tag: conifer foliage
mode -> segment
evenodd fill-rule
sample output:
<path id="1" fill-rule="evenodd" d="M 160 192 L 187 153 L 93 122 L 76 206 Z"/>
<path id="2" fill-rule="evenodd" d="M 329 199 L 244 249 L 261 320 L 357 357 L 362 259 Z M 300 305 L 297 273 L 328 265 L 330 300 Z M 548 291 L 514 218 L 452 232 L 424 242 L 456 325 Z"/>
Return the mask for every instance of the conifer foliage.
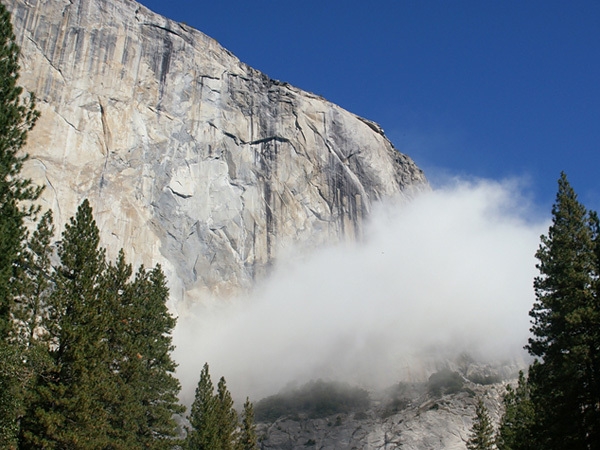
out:
<path id="1" fill-rule="evenodd" d="M 239 450 L 258 450 L 258 442 L 256 433 L 256 429 L 253 405 L 247 397 L 243 407 L 242 421 L 238 445 Z"/>
<path id="2" fill-rule="evenodd" d="M 478 398 L 474 422 L 471 429 L 471 433 L 466 445 L 468 450 L 491 450 L 495 449 L 494 431 L 487 409 L 484 404 L 482 398 Z"/>
<path id="3" fill-rule="evenodd" d="M 68 448 L 101 448 L 105 446 L 109 412 L 102 408 L 108 397 L 115 391 L 112 378 L 106 375 L 103 365 L 109 350 L 103 334 L 108 320 L 101 281 L 105 268 L 105 253 L 99 246 L 99 232 L 93 219 L 91 207 L 86 199 L 79 208 L 75 217 L 67 224 L 58 248 L 60 264 L 54 274 L 55 288 L 48 298 L 49 319 L 44 325 L 54 345 L 48 349 L 53 365 L 40 376 L 36 389 L 35 413 L 24 418 L 23 425 L 24 441 L 40 448 L 58 445 Z"/>
<path id="4" fill-rule="evenodd" d="M 214 387 L 209 372 L 209 367 L 206 362 L 201 372 L 200 377 L 195 393 L 195 398 L 191 408 L 189 419 L 191 428 L 188 432 L 186 444 L 188 450 L 199 450 L 220 449 L 218 423 L 218 413 L 217 398 L 214 393 Z"/>
<path id="5" fill-rule="evenodd" d="M 217 431 L 219 447 L 223 450 L 235 450 L 237 445 L 238 417 L 237 413 L 234 408 L 234 403 L 230 393 L 227 388 L 225 378 L 221 377 L 217 386 L 216 402 L 217 424 Z"/>
<path id="6" fill-rule="evenodd" d="M 17 85 L 19 74 L 19 49 L 16 44 L 9 14 L 4 5 L 0 3 L 0 446 L 15 447 L 18 425 L 18 417 L 23 407 L 22 400 L 23 388 L 30 378 L 28 365 L 24 363 L 23 349 L 13 338 L 13 311 L 18 294 L 16 280 L 26 234 L 24 223 L 25 218 L 34 214 L 35 208 L 25 207 L 23 202 L 34 200 L 39 196 L 41 189 L 34 186 L 30 180 L 21 176 L 21 169 L 28 156 L 22 152 L 29 131 L 33 126 L 38 116 L 33 96 L 24 96 L 22 88 Z"/>
<path id="7" fill-rule="evenodd" d="M 53 272 L 53 286 L 45 301 L 41 326 L 50 363 L 38 374 L 32 387 L 27 409 L 21 420 L 20 448 L 116 449 L 172 448 L 176 429 L 172 416 L 183 409 L 176 403 L 179 384 L 173 376 L 175 365 L 169 356 L 172 349 L 170 333 L 176 323 L 165 307 L 168 291 L 160 266 L 148 272 L 141 267 L 132 281 L 132 270 L 122 251 L 114 265 L 106 262 L 105 251 L 99 245 L 99 234 L 89 202 L 85 199 L 66 228 L 58 247 L 59 264 Z"/>
<path id="8" fill-rule="evenodd" d="M 536 359 L 529 371 L 529 383 L 531 391 L 531 400 L 535 414 L 535 423 L 532 427 L 532 438 L 539 448 L 585 450 L 600 448 L 600 294 L 599 228 L 597 215 L 586 211 L 563 173 L 559 179 L 557 198 L 552 210 L 553 221 L 546 236 L 542 236 L 540 246 L 536 254 L 540 274 L 534 281 L 536 300 L 530 314 L 532 318 L 531 336 L 527 349 Z"/>
<path id="9" fill-rule="evenodd" d="M 507 390 L 503 398 L 504 413 L 500 423 L 496 443 L 498 450 L 533 450 L 538 448 L 533 442 L 530 434 L 535 421 L 533 406 L 531 402 L 529 385 L 522 371 L 520 371 L 517 385 L 515 389 L 511 385 L 507 385 Z"/>
<path id="10" fill-rule="evenodd" d="M 186 450 L 255 450 L 258 446 L 256 436 L 252 405 L 247 398 L 244 408 L 243 418 L 241 426 L 238 421 L 238 415 L 234 408 L 232 397 L 227 388 L 225 378 L 222 376 L 217 386 L 216 394 L 209 372 L 209 367 L 206 362 L 201 372 L 190 414 L 188 418 L 191 426 L 187 433 Z"/>
<path id="11" fill-rule="evenodd" d="M 23 97 L 23 90 L 17 83 L 19 76 L 19 48 L 16 44 L 9 14 L 4 5 L 0 3 L 0 337 L 5 338 L 11 325 L 9 318 L 13 294 L 10 284 L 14 278 L 15 263 L 22 247 L 25 231 L 22 220 L 34 212 L 33 207 L 25 208 L 22 201 L 35 200 L 42 190 L 34 186 L 30 180 L 21 177 L 21 169 L 27 158 L 21 151 L 26 141 L 28 133 L 34 125 L 39 114 L 36 110 L 33 96 Z"/>
<path id="12" fill-rule="evenodd" d="M 19 73 L 19 53 L 7 8 L 0 2 L 0 449 L 134 450 L 180 448 L 174 415 L 184 411 L 177 401 L 180 384 L 174 376 L 175 364 L 171 358 L 173 348 L 171 334 L 176 322 L 165 307 L 168 296 L 167 281 L 159 265 L 149 270 L 140 266 L 135 275 L 122 250 L 114 263 L 107 260 L 90 203 L 85 199 L 66 226 L 61 241 L 55 242 L 53 221 L 50 212 L 43 214 L 32 234 L 25 228 L 25 218 L 35 222 L 39 209 L 34 205 L 42 190 L 20 175 L 28 155 L 21 153 L 28 134 L 38 118 L 33 95 L 26 96 L 17 84 Z M 210 427 L 209 446 L 200 448 L 237 449 L 237 416 L 224 379 L 220 380 L 216 396 L 208 377 L 209 401 L 201 404 Z M 244 423 L 250 441 L 255 438 L 251 423 Z M 255 448 L 251 442 L 245 448 Z M 248 412 L 247 420 L 254 420 Z"/>

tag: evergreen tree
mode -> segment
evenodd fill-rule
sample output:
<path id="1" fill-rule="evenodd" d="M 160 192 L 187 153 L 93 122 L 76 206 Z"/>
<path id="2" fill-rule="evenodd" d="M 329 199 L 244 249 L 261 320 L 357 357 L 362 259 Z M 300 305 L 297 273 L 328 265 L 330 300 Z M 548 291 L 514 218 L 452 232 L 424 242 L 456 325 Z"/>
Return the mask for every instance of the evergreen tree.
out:
<path id="1" fill-rule="evenodd" d="M 52 241 L 54 234 L 53 218 L 50 210 L 41 217 L 36 229 L 26 242 L 26 246 L 23 250 L 17 269 L 16 283 L 18 292 L 13 310 L 14 331 L 13 329 L 12 339 L 27 347 L 35 344 L 39 344 L 48 340 L 42 323 L 48 319 L 47 299 L 53 289 L 53 269 L 51 264 L 52 248 Z"/>
<path id="2" fill-rule="evenodd" d="M 132 281 L 132 266 L 126 263 L 124 253 L 120 252 L 115 264 L 107 264 L 89 202 L 85 200 L 67 226 L 58 247 L 60 262 L 54 275 L 55 287 L 46 301 L 42 327 L 48 335 L 46 342 L 52 365 L 38 377 L 21 432 L 21 448 L 118 449 L 167 449 L 176 444 L 176 425 L 172 416 L 183 409 L 176 403 L 180 385 L 173 375 L 175 365 L 170 356 L 172 350 L 171 335 L 175 322 L 166 309 L 168 293 L 165 276 L 159 266 L 149 272 L 141 267 Z"/>
<path id="3" fill-rule="evenodd" d="M 221 377 L 217 386 L 217 390 L 215 394 L 207 362 L 202 369 L 190 415 L 188 417 L 191 427 L 188 432 L 185 444 L 188 450 L 238 450 L 242 448 L 253 448 L 252 442 L 256 443 L 256 439 L 253 424 L 253 412 L 251 404 L 247 401 L 245 407 L 245 422 L 241 431 L 239 426 L 237 413 L 234 408 L 234 403 L 226 384 L 225 378 Z M 250 446 L 242 447 L 242 442 L 246 442 Z"/>
<path id="4" fill-rule="evenodd" d="M 195 398 L 188 418 L 191 426 L 186 439 L 186 448 L 189 450 L 222 450 L 219 439 L 217 406 L 217 402 L 214 392 L 214 387 L 209 372 L 209 367 L 206 362 L 201 372 L 200 378 L 195 393 Z"/>
<path id="5" fill-rule="evenodd" d="M 593 211 L 589 213 L 594 249 L 594 271 L 592 275 L 594 282 L 592 287 L 593 293 L 590 303 L 583 314 L 582 319 L 585 328 L 587 349 L 582 350 L 583 355 L 583 364 L 586 368 L 588 396 L 584 403 L 587 405 L 582 413 L 583 417 L 583 427 L 587 442 L 597 443 L 592 448 L 600 449 L 600 402 L 600 221 L 597 212 Z"/>
<path id="6" fill-rule="evenodd" d="M 252 403 L 247 398 L 244 405 L 241 428 L 238 443 L 237 450 L 258 450 L 258 443 L 256 433 L 256 427 L 254 419 L 254 412 Z"/>
<path id="7" fill-rule="evenodd" d="M 139 449 L 143 447 L 136 440 L 139 425 L 138 420 L 139 416 L 143 414 L 143 406 L 136 401 L 132 377 L 129 373 L 128 366 L 133 363 L 128 345 L 131 338 L 128 332 L 128 320 L 131 314 L 131 292 L 130 279 L 132 275 L 132 266 L 126 262 L 123 250 L 121 250 L 115 264 L 109 263 L 102 278 L 102 289 L 108 304 L 106 308 L 110 313 L 110 320 L 106 322 L 105 338 L 110 349 L 110 354 L 106 362 L 108 371 L 112 375 L 115 388 L 115 395 L 107 401 L 106 409 L 111 412 L 108 417 L 109 425 L 107 432 L 111 450 Z"/>
<path id="8" fill-rule="evenodd" d="M 553 221 L 546 236 L 541 236 L 541 243 L 536 255 L 540 274 L 534 281 L 536 300 L 530 314 L 532 318 L 531 336 L 527 349 L 536 358 L 529 371 L 532 404 L 535 410 L 536 420 L 532 430 L 534 442 L 540 447 L 551 450 L 556 449 L 586 450 L 600 448 L 600 406 L 599 363 L 600 341 L 598 334 L 600 309 L 598 303 L 598 270 L 597 221 L 595 214 L 588 215 L 563 173 L 559 179 L 557 198 L 552 210 Z"/>
<path id="9" fill-rule="evenodd" d="M 39 222 L 37 229 L 28 240 L 27 247 L 23 250 L 16 272 L 15 292 L 18 296 L 13 306 L 12 317 L 14 324 L 8 343 L 13 354 L 3 360 L 5 369 L 10 371 L 11 377 L 0 376 L 0 398 L 0 408 L 4 407 L 0 415 L 0 430 L 11 430 L 10 434 L 0 432 L 3 437 L 0 442 L 12 441 L 7 447 L 16 448 L 17 437 L 20 419 L 28 402 L 30 385 L 35 379 L 36 374 L 42 372 L 49 362 L 47 353 L 48 345 L 44 331 L 40 325 L 41 319 L 46 312 L 45 301 L 51 287 L 50 276 L 50 256 L 51 250 L 50 243 L 53 233 L 51 213 L 46 213 Z M 0 443 L 0 449 L 5 447 Z"/>
<path id="10" fill-rule="evenodd" d="M 218 439 L 220 443 L 220 449 L 225 450 L 235 450 L 238 439 L 238 418 L 237 413 L 234 408 L 234 403 L 230 393 L 227 388 L 225 378 L 221 377 L 218 383 L 216 401 L 217 423 Z"/>
<path id="11" fill-rule="evenodd" d="M 34 125 L 39 114 L 36 110 L 33 96 L 23 98 L 23 89 L 17 85 L 19 74 L 18 56 L 20 51 L 16 43 L 9 14 L 4 5 L 0 3 L 0 339 L 4 340 L 9 332 L 11 321 L 10 315 L 14 293 L 12 283 L 14 272 L 25 234 L 23 219 L 33 214 L 35 207 L 23 207 L 22 202 L 38 199 L 42 188 L 35 187 L 30 180 L 21 177 L 22 164 L 27 160 L 27 155 L 21 153 L 28 133 Z"/>
<path id="12" fill-rule="evenodd" d="M 178 404 L 178 394 L 180 390 L 180 385 L 174 374 L 176 365 L 171 356 L 174 347 L 172 343 L 172 333 L 177 321 L 168 313 L 167 304 L 169 293 L 166 278 L 159 264 L 147 274 L 147 283 L 149 291 L 145 298 L 138 295 L 136 304 L 141 314 L 140 324 L 144 326 L 138 330 L 138 336 L 142 341 L 140 346 L 142 358 L 138 358 L 143 364 L 144 371 L 141 377 L 144 382 L 141 390 L 144 394 L 139 398 L 146 407 L 147 419 L 144 431 L 153 438 L 152 448 L 172 448 L 172 439 L 177 433 L 177 426 L 173 418 L 173 414 L 185 412 L 185 408 Z"/>
<path id="13" fill-rule="evenodd" d="M 517 386 L 515 390 L 508 384 L 503 399 L 504 413 L 501 420 L 496 441 L 498 450 L 533 450 L 538 448 L 532 441 L 530 434 L 532 426 L 535 422 L 533 406 L 531 403 L 529 386 L 522 371 L 520 371 Z"/>
<path id="14" fill-rule="evenodd" d="M 0 444 L 0 448 L 5 449 L 17 449 L 18 418 L 20 414 L 21 404 L 20 400 L 21 394 L 20 389 L 21 385 L 19 381 L 22 377 L 22 367 L 20 363 L 20 351 L 15 345 L 9 345 L 5 342 L 0 342 Z"/>
<path id="15" fill-rule="evenodd" d="M 19 49 L 16 43 L 9 14 L 4 5 L 0 3 L 0 362 L 0 445 L 9 448 L 15 446 L 19 412 L 22 407 L 20 402 L 24 377 L 27 373 L 23 366 L 22 348 L 14 341 L 9 341 L 12 325 L 12 313 L 15 297 L 18 293 L 14 281 L 25 234 L 23 222 L 24 218 L 33 214 L 35 207 L 24 207 L 22 203 L 37 199 L 42 188 L 36 188 L 30 181 L 21 176 L 22 167 L 27 158 L 21 151 L 25 143 L 28 131 L 33 127 L 38 116 L 35 106 L 33 96 L 24 97 L 22 88 L 17 85 L 19 74 Z"/>
<path id="16" fill-rule="evenodd" d="M 109 264 L 103 279 L 103 288 L 110 313 L 110 319 L 107 323 L 106 338 L 110 351 L 107 366 L 109 373 L 113 375 L 116 388 L 112 403 L 106 406 L 110 412 L 109 438 L 113 449 L 153 449 L 172 448 L 175 442 L 176 425 L 172 415 L 183 411 L 176 401 L 180 383 L 172 376 L 176 366 L 169 355 L 172 350 L 171 333 L 176 321 L 169 314 L 166 307 L 168 292 L 165 279 L 159 266 L 150 272 L 141 267 L 131 282 L 132 268 L 125 260 L 124 252 L 121 250 L 115 264 Z"/>
<path id="17" fill-rule="evenodd" d="M 495 446 L 494 443 L 494 432 L 488 412 L 481 398 L 478 398 L 476 408 L 476 412 L 473 424 L 471 429 L 471 433 L 466 445 L 468 450 L 493 450 Z"/>
<path id="18" fill-rule="evenodd" d="M 122 355 L 122 360 L 116 371 L 119 375 L 120 383 L 125 386 L 130 393 L 129 408 L 120 408 L 120 412 L 128 414 L 129 418 L 124 420 L 121 426 L 135 424 L 133 439 L 143 448 L 161 449 L 172 448 L 177 428 L 172 416 L 185 410 L 178 403 L 177 395 L 180 389 L 179 381 L 173 376 L 176 366 L 170 355 L 173 349 L 171 334 L 176 322 L 167 309 L 168 290 L 165 277 L 159 265 L 147 272 L 142 266 L 138 271 L 132 283 L 124 288 L 119 296 L 120 304 L 112 310 L 121 312 L 114 318 L 113 323 L 125 328 L 118 335 L 121 341 L 118 347 Z"/>
<path id="19" fill-rule="evenodd" d="M 109 351 L 104 333 L 107 317 L 101 281 L 105 266 L 105 253 L 99 246 L 99 231 L 95 223 L 89 203 L 86 199 L 78 209 L 75 217 L 66 225 L 62 240 L 57 247 L 60 264 L 55 273 L 56 288 L 48 299 L 49 314 L 44 326 L 53 342 L 50 352 L 52 367 L 38 377 L 33 398 L 28 412 L 23 419 L 21 435 L 21 448 L 32 448 L 102 449 L 108 446 L 107 432 L 109 412 L 102 406 L 116 394 L 115 386 L 104 367 Z"/>

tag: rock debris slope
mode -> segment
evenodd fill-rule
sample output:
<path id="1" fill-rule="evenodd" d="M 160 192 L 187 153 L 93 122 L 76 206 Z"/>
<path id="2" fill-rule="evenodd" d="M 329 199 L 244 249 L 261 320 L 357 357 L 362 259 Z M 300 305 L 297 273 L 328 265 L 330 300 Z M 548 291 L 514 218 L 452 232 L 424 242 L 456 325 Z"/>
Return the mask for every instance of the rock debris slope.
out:
<path id="1" fill-rule="evenodd" d="M 211 38 L 183 24 L 166 19 L 131 0 L 9 0 L 8 5 L 22 52 L 21 84 L 37 95 L 42 118 L 30 136 L 27 150 L 33 156 L 26 173 L 46 186 L 43 202 L 54 210 L 57 224 L 63 225 L 85 196 L 92 202 L 104 242 L 112 255 L 123 246 L 132 262 L 149 264 L 162 263 L 173 283 L 174 298 L 198 299 L 202 294 L 225 295 L 245 290 L 266 272 L 281 249 L 295 245 L 316 245 L 360 237 L 362 223 L 375 201 L 427 185 L 423 173 L 408 157 L 396 151 L 377 125 L 354 115 L 320 97 L 272 79 L 244 64 Z"/>

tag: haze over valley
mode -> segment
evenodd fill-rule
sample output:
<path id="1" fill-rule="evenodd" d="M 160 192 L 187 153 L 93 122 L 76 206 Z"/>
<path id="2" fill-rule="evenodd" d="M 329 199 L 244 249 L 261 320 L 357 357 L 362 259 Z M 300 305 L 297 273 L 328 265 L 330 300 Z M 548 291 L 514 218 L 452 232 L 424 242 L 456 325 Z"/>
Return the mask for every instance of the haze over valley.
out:
<path id="1" fill-rule="evenodd" d="M 214 370 L 226 376 L 234 393 L 239 392 L 256 399 L 278 391 L 289 383 L 302 383 L 319 378 L 344 381 L 370 388 L 383 388 L 400 381 L 425 381 L 435 371 L 465 352 L 485 363 L 505 362 L 516 367 L 525 361 L 524 345 L 528 336 L 528 312 L 533 302 L 532 280 L 536 272 L 534 256 L 540 236 L 548 227 L 547 218 L 530 216 L 525 189 L 515 180 L 498 183 L 486 181 L 467 182 L 457 180 L 446 187 L 422 193 L 411 200 L 376 205 L 362 241 L 329 246 L 309 255 L 290 249 L 270 276 L 247 296 L 228 301 L 194 305 L 182 311 L 175 334 L 176 358 L 180 364 L 178 372 L 184 385 L 184 395 L 191 395 L 195 377 L 204 361 L 209 361 Z"/>

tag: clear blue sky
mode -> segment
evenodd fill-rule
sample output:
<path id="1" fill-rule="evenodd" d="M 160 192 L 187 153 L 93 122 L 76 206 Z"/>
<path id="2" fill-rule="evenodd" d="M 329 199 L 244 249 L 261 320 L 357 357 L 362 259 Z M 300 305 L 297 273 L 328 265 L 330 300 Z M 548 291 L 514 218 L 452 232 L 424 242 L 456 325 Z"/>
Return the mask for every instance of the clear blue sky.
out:
<path id="1" fill-rule="evenodd" d="M 600 1 L 558 1 L 488 0 L 480 1 L 374 0 L 370 2 L 350 0 L 255 1 L 141 0 L 151 10 L 187 24 L 211 36 L 247 64 L 275 78 L 320 95 L 354 113 L 379 123 L 396 147 L 413 158 L 435 185 L 447 175 L 496 179 L 519 177 L 526 180 L 536 205 L 549 214 L 560 170 L 565 171 L 584 204 L 593 210 L 600 208 Z"/>

